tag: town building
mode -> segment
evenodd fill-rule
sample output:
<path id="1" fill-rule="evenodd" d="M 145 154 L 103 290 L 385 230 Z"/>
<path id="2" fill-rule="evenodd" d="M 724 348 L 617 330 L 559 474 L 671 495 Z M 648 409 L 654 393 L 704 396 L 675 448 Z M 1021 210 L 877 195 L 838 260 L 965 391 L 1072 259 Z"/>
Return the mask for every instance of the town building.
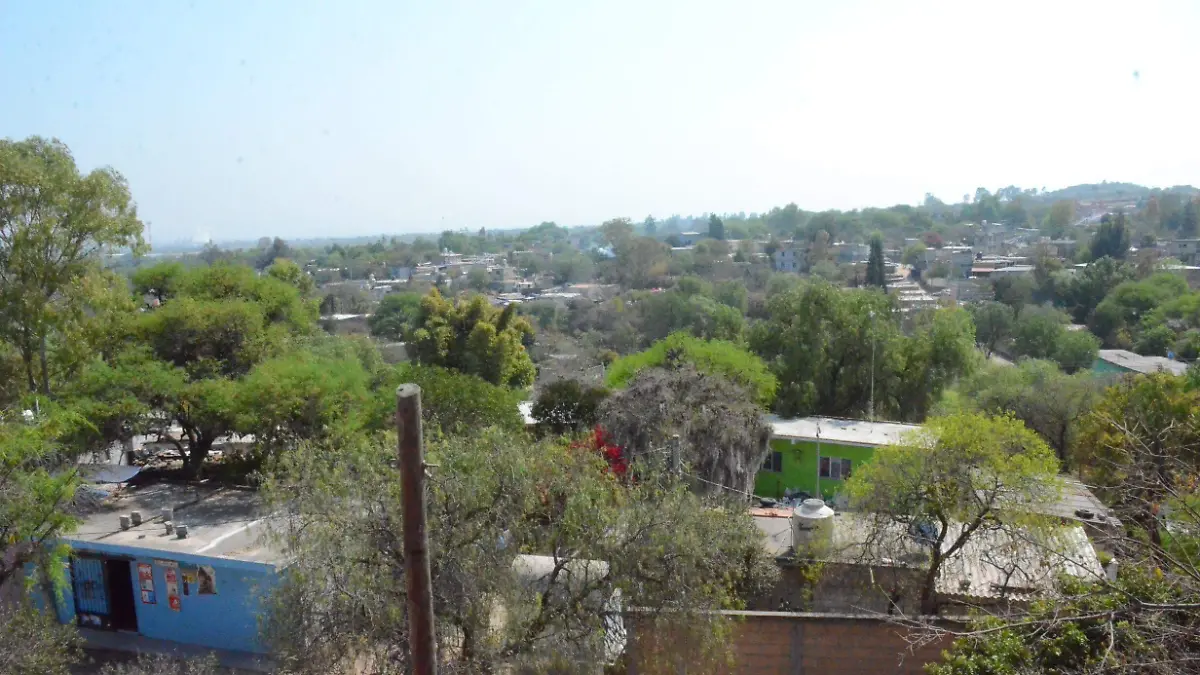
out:
<path id="1" fill-rule="evenodd" d="M 110 483 L 87 487 L 77 530 L 57 541 L 69 548 L 68 584 L 60 595 L 42 594 L 43 606 L 53 605 L 59 621 L 79 625 L 85 640 L 116 649 L 137 649 L 159 641 L 249 656 L 266 653 L 259 639 L 260 598 L 274 585 L 283 562 L 282 554 L 264 541 L 267 519 L 256 492 L 223 487 L 154 483 L 135 486 Z M 134 466 L 109 469 L 136 474 Z"/>
<path id="2" fill-rule="evenodd" d="M 898 443 L 905 434 L 917 430 L 919 426 L 890 422 L 876 422 L 820 417 L 789 419 L 768 416 L 772 431 L 769 453 L 756 477 L 755 495 L 780 499 L 802 499 L 812 495 L 831 500 L 837 499 L 843 483 L 861 462 L 870 461 L 876 447 Z"/>
<path id="3" fill-rule="evenodd" d="M 1200 264 L 1200 239 L 1191 238 L 1189 239 L 1178 239 L 1170 240 L 1160 243 L 1160 247 L 1163 253 L 1167 257 L 1176 259 L 1186 265 L 1195 265 Z"/>
<path id="4" fill-rule="evenodd" d="M 693 246 L 705 237 L 705 236 L 698 232 L 692 231 L 678 233 L 678 237 L 680 246 L 687 247 Z"/>
<path id="5" fill-rule="evenodd" d="M 1132 373 L 1151 374 L 1159 372 L 1166 372 L 1176 375 L 1182 375 L 1186 373 L 1188 364 L 1172 359 L 1160 356 L 1150 356 L 1140 355 L 1130 351 L 1118 349 L 1099 350 L 1097 359 L 1092 368 L 1092 372 L 1097 375 L 1123 375 Z"/>
<path id="6" fill-rule="evenodd" d="M 799 273 L 807 270 L 807 252 L 806 247 L 793 241 L 788 241 L 782 243 L 773 255 L 775 271 Z"/>

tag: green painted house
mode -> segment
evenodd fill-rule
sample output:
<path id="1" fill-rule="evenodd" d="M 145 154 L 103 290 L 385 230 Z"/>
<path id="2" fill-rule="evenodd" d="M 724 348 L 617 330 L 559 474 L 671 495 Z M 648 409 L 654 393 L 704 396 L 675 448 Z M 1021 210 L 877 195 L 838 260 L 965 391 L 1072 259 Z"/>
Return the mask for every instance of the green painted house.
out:
<path id="1" fill-rule="evenodd" d="M 771 450 L 756 477 L 755 495 L 778 498 L 803 492 L 813 497 L 819 493 L 823 499 L 832 499 L 840 489 L 842 484 L 862 462 L 869 461 L 877 447 L 897 443 L 905 433 L 918 429 L 916 425 L 816 417 L 785 419 L 769 416 L 772 427 Z"/>

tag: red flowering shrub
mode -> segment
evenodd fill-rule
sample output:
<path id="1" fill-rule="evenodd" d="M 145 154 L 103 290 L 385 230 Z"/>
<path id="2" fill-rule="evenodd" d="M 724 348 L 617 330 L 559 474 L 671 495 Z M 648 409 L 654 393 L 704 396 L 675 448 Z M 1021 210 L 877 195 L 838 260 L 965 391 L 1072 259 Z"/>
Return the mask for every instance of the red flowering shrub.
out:
<path id="1" fill-rule="evenodd" d="M 608 466 L 607 471 L 618 478 L 623 478 L 628 474 L 629 462 L 624 448 L 611 442 L 608 436 L 598 424 L 586 439 L 573 443 L 571 447 L 596 452 L 605 460 Z"/>

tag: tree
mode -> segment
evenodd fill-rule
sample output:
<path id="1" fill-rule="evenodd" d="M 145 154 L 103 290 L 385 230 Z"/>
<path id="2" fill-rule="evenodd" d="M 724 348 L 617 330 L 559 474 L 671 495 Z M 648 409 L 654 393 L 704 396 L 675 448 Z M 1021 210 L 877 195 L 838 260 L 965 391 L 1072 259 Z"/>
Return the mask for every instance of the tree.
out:
<path id="1" fill-rule="evenodd" d="M 79 484 L 77 472 L 72 469 L 72 458 L 60 441 L 63 436 L 71 434 L 78 425 L 87 423 L 72 413 L 55 409 L 40 419 L 29 422 L 21 420 L 13 411 L 0 416 L 0 588 L 18 579 L 25 565 L 37 563 L 40 571 L 53 581 L 62 582 L 61 558 L 64 550 L 51 544 L 55 538 L 72 529 L 77 521 L 67 510 Z"/>
<path id="2" fill-rule="evenodd" d="M 717 240 L 725 240 L 725 226 L 722 220 L 715 214 L 711 214 L 708 223 L 708 234 L 709 238 Z"/>
<path id="3" fill-rule="evenodd" d="M 0 411 L 0 592 L 8 596 L 0 605 L 0 673 L 46 673 L 52 675 L 67 675 L 78 656 L 78 639 L 73 629 L 59 625 L 50 615 L 39 611 L 23 598 L 20 588 L 28 566 L 37 585 L 29 587 L 29 591 L 40 590 L 51 593 L 64 582 L 65 548 L 54 541 L 74 528 L 77 522 L 69 510 L 79 484 L 73 456 L 61 440 L 86 424 L 77 414 L 47 404 L 48 410 L 29 422 L 14 411 Z"/>
<path id="4" fill-rule="evenodd" d="M 607 370 L 606 381 L 609 386 L 618 389 L 628 386 L 640 371 L 651 368 L 663 368 L 672 369 L 689 363 L 703 373 L 727 378 L 750 391 L 758 404 L 766 408 L 772 404 L 778 384 L 775 377 L 760 358 L 731 342 L 699 339 L 683 333 L 674 333 L 644 351 L 617 359 Z"/>
<path id="5" fill-rule="evenodd" d="M 741 341 L 745 328 L 745 319 L 741 312 L 702 294 L 690 294 L 686 289 L 648 295 L 639 299 L 637 305 L 640 332 L 649 340 L 660 340 L 675 332 L 684 331 L 703 339 L 715 339 L 731 341 Z"/>
<path id="6" fill-rule="evenodd" d="M 1052 238 L 1062 237 L 1075 220 L 1075 202 L 1068 200 L 1059 200 L 1052 205 L 1045 218 L 1043 225 L 1046 234 Z"/>
<path id="7" fill-rule="evenodd" d="M 1200 199 L 1192 198 L 1186 202 L 1183 208 L 1179 231 L 1181 236 L 1188 237 L 1194 237 L 1200 234 Z"/>
<path id="8" fill-rule="evenodd" d="M 595 427 L 597 423 L 599 406 L 610 393 L 602 387 L 591 387 L 573 379 L 561 379 L 548 384 L 541 392 L 533 405 L 531 414 L 543 432 L 558 435 L 578 432 Z"/>
<path id="9" fill-rule="evenodd" d="M 727 488 L 746 495 L 752 491 L 756 474 L 766 454 L 770 430 L 750 392 L 725 377 L 704 373 L 687 363 L 670 369 L 651 368 L 640 371 L 624 389 L 614 392 L 600 407 L 600 425 L 615 444 L 623 447 L 636 466 L 641 461 L 661 463 L 674 433 L 681 437 L 683 461 L 699 480 L 695 487 L 700 493 L 717 495 Z"/>
<path id="10" fill-rule="evenodd" d="M 1067 278 L 1056 292 L 1055 302 L 1065 308 L 1072 316 L 1073 322 L 1080 324 L 1087 323 L 1091 314 L 1112 290 L 1120 284 L 1135 277 L 1135 269 L 1126 263 L 1107 257 L 1096 260 L 1089 264 L 1080 272 Z"/>
<path id="11" fill-rule="evenodd" d="M 421 304 L 421 295 L 417 293 L 406 292 L 388 294 L 383 297 L 375 311 L 368 319 L 368 326 L 373 336 L 392 341 L 403 341 L 420 318 Z"/>
<path id="12" fill-rule="evenodd" d="M 396 388 L 402 383 L 414 383 L 422 389 L 422 412 L 427 434 L 463 435 L 484 427 L 494 427 L 510 431 L 519 431 L 525 427 L 519 406 L 524 397 L 522 391 L 492 384 L 476 376 L 437 366 L 408 363 L 402 363 L 376 374 L 373 396 L 367 427 L 371 432 L 395 429 Z"/>
<path id="13" fill-rule="evenodd" d="M 254 435 L 259 453 L 270 454 L 293 448 L 301 442 L 347 435 L 365 424 L 364 413 L 369 397 L 368 374 L 357 359 L 347 356 L 339 358 L 322 356 L 306 350 L 298 350 L 257 364 L 246 376 L 238 388 L 239 397 L 243 405 L 239 406 L 235 426 L 241 433 Z"/>
<path id="14" fill-rule="evenodd" d="M 41 675 L 70 675 L 83 656 L 80 647 L 81 640 L 74 626 L 62 625 L 49 613 L 38 609 L 23 600 L 7 601 L 0 605 L 0 673 L 27 673 Z"/>
<path id="15" fill-rule="evenodd" d="M 534 366 L 526 350 L 525 342 L 532 339 L 534 329 L 525 318 L 516 316 L 516 305 L 508 305 L 502 310 L 492 307 L 484 297 L 476 295 L 468 299 L 452 302 L 445 299 L 434 289 L 422 299 L 419 314 L 409 342 L 413 356 L 423 364 L 447 367 L 478 376 L 491 383 L 518 388 L 532 384 L 535 374 Z"/>
<path id="16" fill-rule="evenodd" d="M 1124 380 L 1109 388 L 1083 424 L 1076 462 L 1084 471 L 1084 476 L 1125 522 L 1135 524 L 1149 544 L 1151 557 L 1161 563 L 1168 557 L 1163 512 L 1175 509 L 1184 517 L 1191 509 L 1191 491 L 1200 468 L 1200 425 L 1196 418 L 1196 410 L 1200 410 L 1200 391 L 1191 389 L 1187 379 L 1163 373 Z"/>
<path id="17" fill-rule="evenodd" d="M 1200 658 L 1193 637 L 1200 629 L 1194 607 L 1196 589 L 1191 565 L 1167 569 L 1124 560 L 1116 582 L 1064 580 L 1055 598 L 1035 601 L 1028 610 L 1007 618 L 982 618 L 972 623 L 954 642 L 942 662 L 928 666 L 930 675 L 998 675 L 1044 673 L 1071 675 L 1110 672 L 1168 675 L 1190 672 L 1190 664 Z"/>
<path id="18" fill-rule="evenodd" d="M 987 301 L 967 306 L 975 326 L 976 341 L 984 351 L 986 355 L 990 357 L 996 348 L 1006 343 L 1013 333 L 1014 323 L 1014 314 L 1011 308 L 1003 303 L 992 301 Z"/>
<path id="19" fill-rule="evenodd" d="M 870 240 L 870 251 L 866 275 L 866 285 L 873 286 L 886 290 L 886 275 L 884 263 L 883 240 L 881 233 L 874 233 Z"/>
<path id="20" fill-rule="evenodd" d="M 174 295 L 180 280 L 186 272 L 183 264 L 176 261 L 168 261 L 149 266 L 136 268 L 131 278 L 134 293 L 141 296 L 151 295 L 160 303 L 165 301 Z"/>
<path id="21" fill-rule="evenodd" d="M 929 545 L 929 556 L 920 592 L 920 612 L 925 615 L 936 615 L 940 604 L 935 585 L 944 566 L 955 559 L 971 539 L 989 531 L 1004 530 L 1022 519 L 1011 512 L 1014 498 L 1032 512 L 1056 498 L 1057 461 L 1043 440 L 1014 418 L 963 414 L 929 420 L 923 431 L 912 434 L 897 445 L 877 448 L 871 462 L 863 463 L 844 486 L 855 508 L 871 514 L 872 526 L 865 547 L 869 558 L 893 545 L 893 531 L 908 538 L 908 526 L 932 526 Z"/>
<path id="22" fill-rule="evenodd" d="M 633 226 L 628 218 L 619 218 L 606 221 L 599 228 L 601 235 L 614 252 L 626 245 L 633 237 Z"/>
<path id="23" fill-rule="evenodd" d="M 260 362 L 278 355 L 314 330 L 316 302 L 302 299 L 297 287 L 268 275 L 258 276 L 248 267 L 224 265 L 191 269 L 177 282 L 177 294 L 157 308 L 133 317 L 128 342 L 107 358 L 91 360 L 66 393 L 93 421 L 96 434 L 91 440 L 98 444 L 127 439 L 134 433 L 153 433 L 174 444 L 184 460 L 184 470 L 193 475 L 200 470 L 215 443 L 235 430 L 243 405 L 240 389 L 244 377 Z"/>
<path id="24" fill-rule="evenodd" d="M 266 247 L 262 245 L 262 240 L 260 240 L 260 251 L 255 262 L 255 268 L 261 270 L 265 270 L 273 264 L 279 259 L 291 258 L 293 255 L 291 248 L 285 241 L 276 236 Z"/>
<path id="25" fill-rule="evenodd" d="M 210 654 L 206 657 L 198 657 L 185 658 L 175 655 L 139 653 L 136 659 L 130 662 L 106 664 L 98 675 L 220 675 L 227 671 L 220 664 L 215 654 Z"/>
<path id="26" fill-rule="evenodd" d="M 669 250 L 665 244 L 648 237 L 628 238 L 616 250 L 617 264 L 616 277 L 621 284 L 629 288 L 645 288 L 655 284 L 668 271 Z"/>
<path id="27" fill-rule="evenodd" d="M 487 271 L 478 267 L 472 267 L 468 272 L 466 277 L 467 283 L 467 287 L 474 291 L 481 292 L 486 291 L 490 284 L 490 277 Z"/>
<path id="28" fill-rule="evenodd" d="M 1129 252 L 1131 234 L 1127 225 L 1127 218 L 1123 212 L 1119 211 L 1115 214 L 1104 214 L 1099 225 L 1089 244 L 1091 260 L 1098 260 L 1105 257 L 1109 257 L 1118 260 L 1124 260 Z"/>
<path id="29" fill-rule="evenodd" d="M 647 215 L 643 222 L 643 233 L 647 236 L 656 236 L 657 232 L 658 221 L 653 216 Z"/>
<path id="30" fill-rule="evenodd" d="M 1062 372 L 1055 363 L 1046 360 L 1024 359 L 1014 366 L 992 365 L 959 382 L 955 393 L 959 408 L 993 414 L 1010 414 L 1043 437 L 1053 450 L 1063 467 L 1070 466 L 1082 419 L 1091 411 L 1103 388 L 1103 384 L 1088 371 L 1069 375 Z"/>
<path id="31" fill-rule="evenodd" d="M 1015 315 L 1019 315 L 1022 309 L 1033 301 L 1035 286 L 1034 280 L 1026 276 L 1005 275 L 993 281 L 993 292 L 995 301 L 1008 306 Z"/>
<path id="32" fill-rule="evenodd" d="M 902 255 L 902 263 L 911 266 L 921 266 L 924 262 L 927 246 L 921 242 L 916 242 L 904 248 Z"/>
<path id="33" fill-rule="evenodd" d="M 43 395 L 51 394 L 47 344 L 56 322 L 56 303 L 67 286 L 84 275 L 104 250 L 127 248 L 139 253 L 143 246 L 141 225 L 125 179 L 112 168 L 97 169 L 81 176 L 67 146 L 58 141 L 32 137 L 24 141 L 0 140 L 0 334 L 19 348 L 29 391 L 40 390 Z"/>
<path id="34" fill-rule="evenodd" d="M 1059 336 L 1052 357 L 1062 370 L 1068 374 L 1088 370 L 1095 364 L 1098 353 L 1099 340 L 1090 333 L 1084 330 L 1065 330 Z"/>
<path id="35" fill-rule="evenodd" d="M 1018 316 L 1014 330 L 1013 356 L 1040 359 L 1052 359 L 1057 352 L 1058 344 L 1067 332 L 1067 317 L 1060 312 L 1048 307 L 1028 307 Z"/>
<path id="36" fill-rule="evenodd" d="M 749 338 L 751 349 L 766 361 L 781 383 L 773 409 L 781 415 L 823 415 L 843 417 L 867 416 L 873 406 L 876 415 L 889 419 L 921 419 L 923 411 L 939 398 L 943 387 L 971 366 L 974 338 L 973 328 L 965 310 L 950 308 L 934 310 L 944 314 L 919 320 L 920 330 L 911 337 L 904 336 L 900 326 L 900 314 L 894 298 L 869 290 L 839 288 L 823 281 L 807 281 L 767 298 L 767 318 L 751 327 Z"/>
<path id="37" fill-rule="evenodd" d="M 723 635 L 728 619 L 704 611 L 737 607 L 773 581 L 774 565 L 762 551 L 761 536 L 740 505 L 702 500 L 678 483 L 646 472 L 639 481 L 617 481 L 596 453 L 547 441 L 536 445 L 519 436 L 485 430 L 471 437 L 433 439 L 427 452 L 435 477 L 428 483 L 433 602 L 439 636 L 441 667 L 453 672 L 573 670 L 611 661 L 624 644 L 623 613 L 630 606 L 646 609 L 645 621 L 660 629 L 679 628 L 695 640 L 695 650 L 675 657 L 693 667 L 725 653 Z M 335 449 L 317 446 L 286 456 L 269 479 L 265 490 L 274 508 L 291 516 L 278 521 L 279 542 L 294 562 L 269 601 L 264 633 L 282 667 L 298 674 L 337 672 L 353 661 L 357 673 L 408 673 L 404 553 L 399 530 L 402 502 L 392 443 L 381 440 L 339 444 Z"/>
<path id="38" fill-rule="evenodd" d="M 291 260 L 282 257 L 277 259 L 265 270 L 269 276 L 295 287 L 302 297 L 309 297 L 315 289 L 315 283 L 311 276 L 307 273 L 297 264 Z"/>

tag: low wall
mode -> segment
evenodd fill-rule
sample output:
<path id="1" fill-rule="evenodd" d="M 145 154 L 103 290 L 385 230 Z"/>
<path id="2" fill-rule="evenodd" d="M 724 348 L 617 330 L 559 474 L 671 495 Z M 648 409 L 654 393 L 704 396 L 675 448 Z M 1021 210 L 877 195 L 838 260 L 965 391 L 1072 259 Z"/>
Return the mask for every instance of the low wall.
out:
<path id="1" fill-rule="evenodd" d="M 808 613 L 759 612 L 727 612 L 741 620 L 733 629 L 731 665 L 720 667 L 716 672 L 731 675 L 924 675 L 924 664 L 940 660 L 942 650 L 949 646 L 949 639 L 943 639 L 914 648 L 909 642 L 910 629 L 889 621 L 885 617 Z M 648 630 L 638 630 L 636 622 L 631 626 L 629 675 L 657 675 L 668 671 L 654 665 L 654 655 L 664 649 L 688 649 L 675 636 L 655 635 Z"/>

